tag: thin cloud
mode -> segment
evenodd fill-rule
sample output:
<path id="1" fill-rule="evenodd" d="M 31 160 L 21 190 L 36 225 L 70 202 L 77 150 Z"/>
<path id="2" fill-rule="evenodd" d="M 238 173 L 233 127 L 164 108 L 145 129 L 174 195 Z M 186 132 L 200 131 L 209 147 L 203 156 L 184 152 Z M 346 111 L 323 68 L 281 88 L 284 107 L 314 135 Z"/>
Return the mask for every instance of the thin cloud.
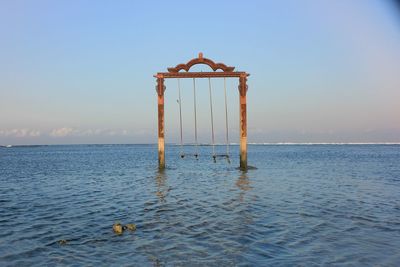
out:
<path id="1" fill-rule="evenodd" d="M 49 135 L 53 137 L 63 137 L 68 136 L 74 133 L 74 129 L 65 127 L 57 129 L 54 129 L 52 130 Z"/>
<path id="2" fill-rule="evenodd" d="M 61 128 L 53 129 L 49 134 L 50 136 L 55 137 L 60 137 L 75 136 L 79 137 L 90 136 L 124 136 L 129 134 L 128 130 L 122 129 L 124 130 L 106 129 L 78 129 L 67 127 L 63 127 Z"/>
<path id="3" fill-rule="evenodd" d="M 0 136 L 5 137 L 15 137 L 19 138 L 28 137 L 37 137 L 41 136 L 41 132 L 37 130 L 35 130 L 23 128 L 24 129 L 1 129 L 0 132 Z"/>

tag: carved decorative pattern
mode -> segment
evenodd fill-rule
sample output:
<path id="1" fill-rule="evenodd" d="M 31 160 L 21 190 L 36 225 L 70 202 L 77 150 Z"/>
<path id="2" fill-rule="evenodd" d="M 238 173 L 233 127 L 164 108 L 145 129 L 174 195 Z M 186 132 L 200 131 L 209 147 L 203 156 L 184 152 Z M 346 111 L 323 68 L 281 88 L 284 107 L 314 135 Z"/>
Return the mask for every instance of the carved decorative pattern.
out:
<path id="1" fill-rule="evenodd" d="M 203 64 L 207 65 L 215 71 L 219 70 L 220 69 L 224 72 L 231 72 L 236 68 L 234 67 L 226 66 L 225 64 L 221 63 L 216 63 L 210 59 L 201 57 L 203 56 L 202 55 L 201 53 L 198 58 L 195 58 L 191 60 L 185 64 L 179 64 L 175 67 L 172 67 L 168 68 L 168 72 L 173 73 L 177 73 L 181 70 L 185 70 L 187 73 L 193 65 L 199 64 Z"/>
<path id="2" fill-rule="evenodd" d="M 174 73 L 166 72 L 156 73 L 158 74 L 153 77 L 161 76 L 166 79 L 175 78 L 227 78 L 239 78 L 243 75 L 249 76 L 250 75 L 244 72 L 222 72 L 218 71 L 214 72 L 212 71 L 210 72 L 180 72 Z"/>
<path id="3" fill-rule="evenodd" d="M 240 107 L 241 113 L 241 137 L 243 138 L 247 137 L 247 111 L 246 104 L 241 104 L 241 109 Z"/>
<path id="4" fill-rule="evenodd" d="M 157 81 L 156 90 L 159 97 L 162 97 L 164 94 L 166 87 L 164 84 L 164 79 L 162 78 L 157 78 Z"/>
<path id="5" fill-rule="evenodd" d="M 239 84 L 238 88 L 241 96 L 245 96 L 247 92 L 248 88 L 247 84 L 246 83 L 247 79 L 246 75 L 241 75 L 239 79 Z"/>
<path id="6" fill-rule="evenodd" d="M 159 138 L 164 138 L 164 105 L 162 104 L 158 104 L 158 134 Z"/>

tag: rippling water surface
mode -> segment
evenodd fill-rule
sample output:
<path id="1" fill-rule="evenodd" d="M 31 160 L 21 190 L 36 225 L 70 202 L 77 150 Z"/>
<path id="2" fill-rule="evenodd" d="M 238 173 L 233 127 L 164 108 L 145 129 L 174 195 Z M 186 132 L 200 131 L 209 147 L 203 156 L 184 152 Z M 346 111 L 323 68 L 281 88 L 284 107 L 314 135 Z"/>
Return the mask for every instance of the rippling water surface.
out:
<path id="1" fill-rule="evenodd" d="M 247 172 L 238 171 L 238 147 L 233 147 L 232 163 L 228 164 L 223 160 L 213 163 L 207 146 L 201 147 L 201 158 L 197 161 L 191 157 L 179 158 L 179 147 L 167 146 L 167 169 L 163 172 L 157 171 L 157 148 L 153 145 L 82 145 L 78 146 L 43 146 L 0 148 L 0 266 L 104 265 L 167 266 L 173 265 L 196 266 L 267 265 L 282 266 L 298 264 L 303 266 L 324 265 L 345 265 L 366 266 L 371 265 L 400 266 L 400 145 L 249 145 L 249 163 L 258 168 Z M 115 221 L 137 224 L 137 230 L 118 236 L 113 233 L 112 226 Z M 67 240 L 67 244 L 59 244 L 59 240 Z M 194 147 L 186 147 L 187 152 Z"/>

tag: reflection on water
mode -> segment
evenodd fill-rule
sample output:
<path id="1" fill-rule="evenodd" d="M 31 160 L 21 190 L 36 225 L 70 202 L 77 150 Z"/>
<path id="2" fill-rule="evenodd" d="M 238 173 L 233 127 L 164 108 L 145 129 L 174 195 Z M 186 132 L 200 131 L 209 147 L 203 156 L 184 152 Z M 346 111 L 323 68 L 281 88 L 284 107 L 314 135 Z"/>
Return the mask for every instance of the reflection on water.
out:
<path id="1" fill-rule="evenodd" d="M 163 170 L 157 169 L 156 174 L 156 179 L 155 177 L 156 183 L 156 187 L 157 191 L 156 192 L 156 196 L 159 198 L 160 202 L 165 202 L 165 198 L 168 193 L 170 189 L 166 183 L 167 179 L 167 174 L 166 170 Z"/>
<path id="2" fill-rule="evenodd" d="M 236 186 L 240 189 L 239 198 L 240 201 L 243 202 L 245 192 L 251 189 L 250 182 L 246 171 L 240 171 L 240 175 L 236 182 Z"/>
<path id="3" fill-rule="evenodd" d="M 226 266 L 247 265 L 251 266 L 334 265 L 371 265 L 398 266 L 400 241 L 400 179 L 400 146 L 249 146 L 249 162 L 259 168 L 247 172 L 237 171 L 238 157 L 232 157 L 232 165 L 220 160 L 215 163 L 207 157 L 180 159 L 178 147 L 167 147 L 167 170 L 157 171 L 157 146 L 116 145 L 112 146 L 64 146 L 16 147 L 0 150 L 0 266 L 108 265 L 169 266 Z M 135 223 L 138 230 L 117 236 L 112 232 L 112 224 L 119 219 L 123 223 Z M 201 146 L 200 155 L 208 155 L 210 147 Z M 232 154 L 238 154 L 238 147 L 232 147 Z M 69 240 L 61 246 L 58 240 Z"/>

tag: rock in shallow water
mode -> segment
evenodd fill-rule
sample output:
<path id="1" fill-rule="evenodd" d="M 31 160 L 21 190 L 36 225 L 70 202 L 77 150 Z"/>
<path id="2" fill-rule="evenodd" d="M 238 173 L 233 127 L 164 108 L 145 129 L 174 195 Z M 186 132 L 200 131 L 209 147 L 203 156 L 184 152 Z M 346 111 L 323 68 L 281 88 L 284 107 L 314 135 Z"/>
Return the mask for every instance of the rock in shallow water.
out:
<path id="1" fill-rule="evenodd" d="M 113 226 L 113 230 L 117 235 L 118 233 L 118 235 L 123 233 L 123 227 L 121 223 L 117 222 L 118 223 L 114 223 Z"/>
<path id="2" fill-rule="evenodd" d="M 122 225 L 121 223 L 117 222 L 113 224 L 113 231 L 117 234 L 119 235 L 123 233 L 124 230 L 135 231 L 136 229 L 136 225 L 134 224 L 130 224 Z"/>
<path id="3" fill-rule="evenodd" d="M 66 240 L 59 240 L 58 243 L 60 245 L 66 245 L 68 241 Z"/>
<path id="4" fill-rule="evenodd" d="M 126 229 L 127 229 L 131 231 L 135 231 L 136 229 L 136 225 L 134 224 L 127 224 L 125 225 Z"/>

